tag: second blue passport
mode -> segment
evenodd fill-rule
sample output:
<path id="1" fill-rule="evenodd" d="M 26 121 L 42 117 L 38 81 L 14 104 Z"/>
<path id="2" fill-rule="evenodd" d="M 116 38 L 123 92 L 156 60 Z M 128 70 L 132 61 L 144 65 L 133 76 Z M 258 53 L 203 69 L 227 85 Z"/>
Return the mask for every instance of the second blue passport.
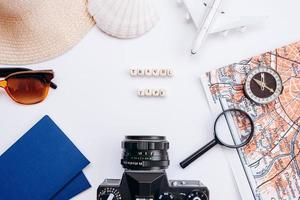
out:
<path id="1" fill-rule="evenodd" d="M 61 200 L 68 199 L 90 187 L 88 182 L 81 170 L 90 163 L 85 157 L 50 118 L 45 116 L 4 153 L 0 157 L 0 200 L 46 200 L 50 199 Z"/>

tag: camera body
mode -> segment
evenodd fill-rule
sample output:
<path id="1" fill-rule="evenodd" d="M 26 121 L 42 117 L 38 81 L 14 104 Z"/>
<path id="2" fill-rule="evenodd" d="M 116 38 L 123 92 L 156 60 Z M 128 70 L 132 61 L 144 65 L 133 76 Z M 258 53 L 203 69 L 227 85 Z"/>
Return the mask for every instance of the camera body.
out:
<path id="1" fill-rule="evenodd" d="M 107 179 L 98 187 L 97 194 L 97 200 L 209 200 L 209 190 L 200 181 L 186 180 L 168 180 L 165 170 L 169 166 L 169 161 L 167 151 L 169 144 L 165 139 L 165 137 L 159 136 L 127 136 L 125 140 L 122 142 L 123 152 L 123 158 L 121 162 L 125 170 L 121 179 Z"/>
<path id="2" fill-rule="evenodd" d="M 160 171 L 153 172 L 143 171 L 125 171 L 121 180 L 119 179 L 106 179 L 99 187 L 97 191 L 97 199 L 100 200 L 156 200 L 156 199 L 163 200 L 204 200 L 208 200 L 208 189 L 198 181 L 184 180 L 172 180 L 168 181 L 167 176 L 164 170 Z"/>

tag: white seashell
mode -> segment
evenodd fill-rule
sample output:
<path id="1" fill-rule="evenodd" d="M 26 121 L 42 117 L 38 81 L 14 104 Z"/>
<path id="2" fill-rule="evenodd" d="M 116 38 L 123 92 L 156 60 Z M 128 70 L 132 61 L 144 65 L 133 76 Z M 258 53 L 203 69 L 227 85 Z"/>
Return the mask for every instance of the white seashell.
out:
<path id="1" fill-rule="evenodd" d="M 147 32 L 155 26 L 159 19 L 156 8 L 155 4 L 156 0 L 89 0 L 88 7 L 89 12 L 94 18 L 98 27 L 104 32 L 112 36 L 119 38 L 132 38 L 140 36 Z"/>

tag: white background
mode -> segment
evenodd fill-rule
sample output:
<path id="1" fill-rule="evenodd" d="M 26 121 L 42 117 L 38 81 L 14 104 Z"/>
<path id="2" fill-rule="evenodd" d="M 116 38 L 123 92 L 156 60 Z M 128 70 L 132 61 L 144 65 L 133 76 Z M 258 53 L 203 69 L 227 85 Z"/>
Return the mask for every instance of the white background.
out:
<path id="1" fill-rule="evenodd" d="M 184 158 L 212 138 L 212 124 L 213 120 L 200 82 L 200 75 L 207 71 L 284 45 L 299 40 L 300 36 L 300 10 L 300 1 L 292 0 L 241 0 L 237 1 L 229 0 L 224 1 L 224 10 L 233 15 L 259 16 L 266 15 L 270 17 L 265 25 L 250 30 L 244 34 L 235 33 L 226 38 L 221 37 L 209 38 L 203 46 L 199 54 L 193 57 L 189 53 L 195 34 L 195 29 L 191 24 L 187 24 L 184 19 L 184 11 L 172 0 L 162 0 L 158 2 L 161 20 L 152 31 L 137 39 L 127 40 L 119 40 L 106 35 L 94 27 L 81 42 L 70 51 L 56 59 L 35 65 L 29 65 L 34 69 L 54 68 L 56 75 L 54 80 L 58 85 L 58 90 L 51 90 L 46 101 L 40 104 L 32 106 L 24 106 L 16 104 L 2 91 L 0 98 L 0 153 L 4 152 L 8 148 L 43 116 L 47 114 L 64 130 L 67 135 L 91 162 L 84 171 L 93 187 L 79 195 L 75 199 L 89 200 L 96 199 L 96 189 L 104 178 L 120 178 L 123 171 L 120 164 L 121 150 L 120 143 L 126 134 L 157 134 L 166 136 L 170 143 L 170 154 L 171 164 L 167 172 L 169 177 L 173 179 L 199 179 L 209 188 L 211 195 L 211 200 L 218 200 L 222 199 L 237 200 L 241 199 L 229 166 L 222 153 L 222 147 L 217 147 L 210 151 L 186 169 L 182 170 L 178 164 Z M 127 72 L 132 65 L 143 68 L 168 67 L 173 68 L 175 74 L 174 78 L 131 78 Z M 136 89 L 145 87 L 156 88 L 167 88 L 167 98 L 138 98 L 135 93 Z"/>

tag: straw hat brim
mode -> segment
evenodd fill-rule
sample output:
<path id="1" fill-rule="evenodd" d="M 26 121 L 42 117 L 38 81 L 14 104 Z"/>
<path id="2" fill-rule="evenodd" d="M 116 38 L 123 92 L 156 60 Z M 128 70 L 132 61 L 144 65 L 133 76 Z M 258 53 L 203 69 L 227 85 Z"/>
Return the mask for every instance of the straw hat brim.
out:
<path id="1" fill-rule="evenodd" d="M 86 5 L 86 0 L 45 0 L 42 5 L 39 6 L 32 10 L 24 16 L 16 17 L 4 17 L 0 15 L 0 64 L 27 64 L 36 63 L 50 59 L 60 55 L 70 49 L 83 38 L 94 24 L 92 17 L 88 13 Z"/>

